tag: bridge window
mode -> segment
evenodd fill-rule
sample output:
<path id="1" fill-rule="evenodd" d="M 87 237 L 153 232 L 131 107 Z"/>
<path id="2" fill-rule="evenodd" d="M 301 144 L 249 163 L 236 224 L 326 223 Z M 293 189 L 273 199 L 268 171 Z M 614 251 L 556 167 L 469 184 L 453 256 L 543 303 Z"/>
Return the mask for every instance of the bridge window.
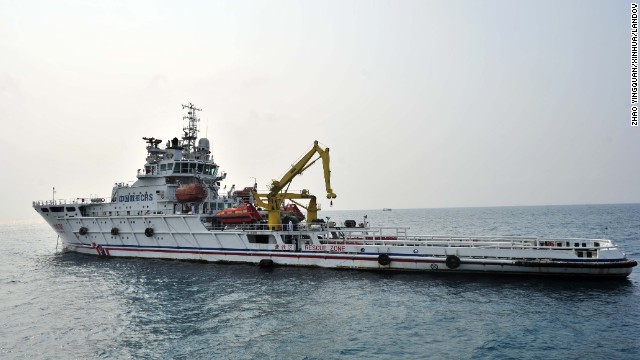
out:
<path id="1" fill-rule="evenodd" d="M 197 164 L 197 172 L 199 173 L 203 173 L 203 171 L 204 165 L 202 163 L 198 163 L 200 164 Z"/>
<path id="2" fill-rule="evenodd" d="M 66 211 L 69 212 L 75 212 L 76 210 L 76 208 L 74 207 L 66 207 Z"/>
<path id="3" fill-rule="evenodd" d="M 41 211 L 44 212 L 49 212 L 49 209 L 47 208 L 41 208 Z"/>
<path id="4" fill-rule="evenodd" d="M 64 211 L 64 207 L 60 206 L 58 207 L 52 207 L 50 208 L 51 212 L 62 212 Z"/>
<path id="5" fill-rule="evenodd" d="M 216 166 L 212 165 L 205 165 L 204 170 L 204 174 L 209 175 L 215 176 L 217 168 Z"/>
<path id="6" fill-rule="evenodd" d="M 162 172 L 166 171 L 166 164 L 161 164 L 160 167 L 160 171 Z"/>
<path id="7" fill-rule="evenodd" d="M 189 163 L 189 173 L 196 173 L 197 164 L 195 163 Z"/>

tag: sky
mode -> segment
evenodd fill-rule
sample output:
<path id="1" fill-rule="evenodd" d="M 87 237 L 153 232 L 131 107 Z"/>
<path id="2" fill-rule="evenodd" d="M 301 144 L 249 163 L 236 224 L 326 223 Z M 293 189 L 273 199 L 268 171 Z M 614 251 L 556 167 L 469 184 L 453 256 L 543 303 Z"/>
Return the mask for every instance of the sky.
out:
<path id="1" fill-rule="evenodd" d="M 166 140 L 182 134 L 182 104 L 192 102 L 201 108 L 200 136 L 210 138 L 214 159 L 228 175 L 225 185 L 252 186 L 255 177 L 261 190 L 280 176 L 317 141 L 330 149 L 333 191 L 337 194 L 332 210 L 624 203 L 640 203 L 640 127 L 630 127 L 630 1 L 348 1 L 86 1 L 0 0 L 0 139 L 4 152 L 0 183 L 0 221 L 38 218 L 31 201 L 51 199 L 54 186 L 57 198 L 109 197 L 113 183 L 133 181 L 146 156 L 144 136 Z M 319 162 L 293 181 L 291 190 L 307 189 L 318 196 L 324 209 L 329 209 Z"/>

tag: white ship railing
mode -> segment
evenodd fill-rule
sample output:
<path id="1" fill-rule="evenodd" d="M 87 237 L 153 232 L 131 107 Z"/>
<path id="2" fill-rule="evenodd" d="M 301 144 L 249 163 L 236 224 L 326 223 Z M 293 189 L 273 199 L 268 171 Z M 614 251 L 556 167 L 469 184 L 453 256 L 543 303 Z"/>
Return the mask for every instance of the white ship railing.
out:
<path id="1" fill-rule="evenodd" d="M 83 198 L 65 199 L 45 200 L 41 200 L 33 201 L 33 206 L 50 206 L 69 205 L 74 204 L 72 205 L 92 204 L 109 202 L 107 198 L 92 197 L 90 198 Z M 94 201 L 99 198 L 102 201 Z"/>
<path id="2" fill-rule="evenodd" d="M 463 247 L 485 247 L 489 248 L 510 247 L 528 247 L 558 249 L 593 248 L 608 248 L 617 247 L 608 239 L 562 238 L 550 238 L 503 236 L 457 236 L 435 235 L 406 235 L 407 228 L 398 228 L 395 236 L 384 230 L 392 230 L 396 228 L 373 228 L 361 229 L 355 228 L 346 229 L 342 228 L 338 230 L 331 229 L 327 232 L 339 234 L 337 238 L 335 236 L 323 240 L 323 242 L 359 242 L 366 245 L 417 246 L 432 246 Z"/>
<path id="3" fill-rule="evenodd" d="M 602 239 L 568 238 L 550 238 L 503 236 L 457 236 L 435 235 L 407 235 L 408 228 L 402 227 L 376 227 L 336 228 L 317 225 L 298 224 L 291 227 L 287 224 L 282 224 L 275 227 L 274 231 L 286 232 L 294 234 L 302 234 L 311 231 L 318 232 L 321 237 L 320 242 L 324 244 L 335 244 L 372 246 L 416 246 L 453 247 L 462 248 L 467 247 L 493 249 L 550 249 L 559 250 L 582 249 L 618 249 L 610 240 Z M 209 230 L 216 231 L 269 231 L 268 224 L 239 224 L 214 227 L 208 226 Z"/>

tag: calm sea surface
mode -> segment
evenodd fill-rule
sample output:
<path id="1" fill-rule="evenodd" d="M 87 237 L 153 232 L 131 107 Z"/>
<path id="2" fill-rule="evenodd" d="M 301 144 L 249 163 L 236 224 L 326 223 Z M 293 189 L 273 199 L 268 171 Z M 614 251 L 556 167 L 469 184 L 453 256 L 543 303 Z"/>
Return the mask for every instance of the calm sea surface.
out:
<path id="1" fill-rule="evenodd" d="M 625 280 L 558 279 L 533 277 L 385 273 L 296 268 L 261 269 L 251 265 L 223 265 L 136 259 L 104 259 L 57 251 L 55 233 L 46 224 L 28 225 L 0 225 L 0 359 L 52 358 L 57 359 L 121 358 L 125 359 L 640 359 L 640 268 Z M 409 226 L 413 234 L 524 235 L 613 238 L 630 257 L 640 261 L 640 205 L 565 206 L 348 211 L 322 212 L 333 220 L 354 219 L 360 223 L 366 214 L 371 225 Z"/>

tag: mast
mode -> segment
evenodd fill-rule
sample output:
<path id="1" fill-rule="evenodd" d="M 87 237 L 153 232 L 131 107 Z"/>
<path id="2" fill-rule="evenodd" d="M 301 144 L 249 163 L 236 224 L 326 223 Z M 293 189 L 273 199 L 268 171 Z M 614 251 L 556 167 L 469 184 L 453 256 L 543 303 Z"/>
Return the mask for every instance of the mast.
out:
<path id="1" fill-rule="evenodd" d="M 185 108 L 189 109 L 187 116 L 183 116 L 183 119 L 188 120 L 188 125 L 185 127 L 183 127 L 184 136 L 182 137 L 183 141 L 183 146 L 188 154 L 189 153 L 195 150 L 195 142 L 197 138 L 198 131 L 197 124 L 200 120 L 196 115 L 196 111 L 201 111 L 201 109 L 195 107 L 195 105 L 190 102 L 186 105 L 182 104 L 182 108 L 185 109 Z"/>

